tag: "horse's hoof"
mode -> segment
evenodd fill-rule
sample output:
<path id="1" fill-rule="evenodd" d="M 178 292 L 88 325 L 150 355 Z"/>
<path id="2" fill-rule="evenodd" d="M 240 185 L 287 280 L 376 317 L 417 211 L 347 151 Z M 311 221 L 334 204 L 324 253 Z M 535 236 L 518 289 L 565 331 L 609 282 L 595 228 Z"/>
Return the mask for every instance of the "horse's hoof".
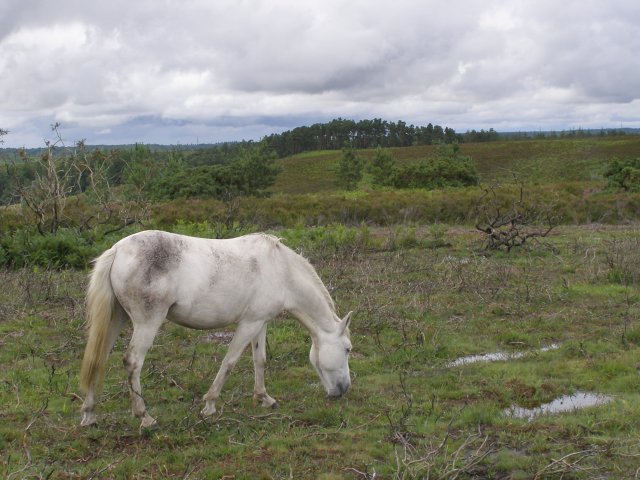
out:
<path id="1" fill-rule="evenodd" d="M 258 402 L 260 402 L 260 405 L 264 408 L 278 408 L 278 402 L 273 398 L 266 394 L 261 394 L 263 395 L 254 395 L 254 405 Z"/>
<path id="2" fill-rule="evenodd" d="M 205 407 L 201 410 L 201 414 L 203 417 L 207 417 L 211 416 L 216 413 L 215 403 L 210 401 L 205 402 Z"/>
<path id="3" fill-rule="evenodd" d="M 280 406 L 278 402 L 277 401 L 273 401 L 275 402 L 269 407 L 274 410 L 279 409 Z"/>
<path id="4" fill-rule="evenodd" d="M 145 413 L 141 421 L 140 428 L 140 430 L 157 428 L 158 424 L 157 421 L 152 417 L 145 412 Z"/>
<path id="5" fill-rule="evenodd" d="M 94 413 L 90 412 L 83 412 L 83 413 L 80 425 L 83 427 L 86 427 L 94 425 L 97 423 L 97 417 Z"/>

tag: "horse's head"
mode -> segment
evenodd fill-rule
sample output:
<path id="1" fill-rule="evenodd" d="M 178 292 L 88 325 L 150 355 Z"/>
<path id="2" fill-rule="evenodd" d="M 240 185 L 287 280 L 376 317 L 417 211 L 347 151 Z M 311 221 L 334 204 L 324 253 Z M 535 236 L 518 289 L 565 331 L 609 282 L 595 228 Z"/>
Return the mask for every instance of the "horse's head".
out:
<path id="1" fill-rule="evenodd" d="M 310 352 L 310 361 L 316 370 L 327 393 L 331 397 L 339 397 L 347 392 L 351 384 L 350 374 L 348 362 L 349 354 L 352 347 L 349 337 L 349 331 L 348 327 L 352 312 L 349 312 L 337 325 L 336 331 L 330 333 L 320 332 L 313 341 Z"/>

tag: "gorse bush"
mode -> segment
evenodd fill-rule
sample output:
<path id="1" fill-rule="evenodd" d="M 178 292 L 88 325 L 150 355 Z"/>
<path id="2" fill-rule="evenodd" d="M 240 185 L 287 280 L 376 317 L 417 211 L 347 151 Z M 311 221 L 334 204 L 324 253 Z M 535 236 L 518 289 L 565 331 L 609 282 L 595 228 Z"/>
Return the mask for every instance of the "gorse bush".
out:
<path id="1" fill-rule="evenodd" d="M 435 150 L 435 155 L 413 164 L 398 166 L 388 152 L 379 150 L 370 163 L 368 169 L 372 176 L 372 185 L 377 186 L 385 186 L 400 189 L 415 189 L 419 188 L 431 190 L 448 187 L 459 187 L 477 185 L 479 180 L 479 176 L 471 157 L 458 155 L 459 148 L 456 144 L 452 146 L 442 146 Z"/>
<path id="2" fill-rule="evenodd" d="M 630 192 L 640 192 L 640 157 L 636 157 L 636 158 L 625 160 L 614 159 L 608 166 L 604 174 L 609 181 L 609 185 L 615 188 L 620 188 Z"/>
<path id="3" fill-rule="evenodd" d="M 280 167 L 275 164 L 276 155 L 267 148 L 265 143 L 240 148 L 236 153 L 236 156 L 224 163 L 217 163 L 192 167 L 179 156 L 169 156 L 167 161 L 158 171 L 145 188 L 147 197 L 151 200 L 157 201 L 184 198 L 206 198 L 227 199 L 243 195 L 264 195 L 267 188 L 273 185 L 276 177 L 280 171 Z"/>
<path id="4" fill-rule="evenodd" d="M 392 186 L 396 188 L 423 188 L 432 190 L 447 187 L 460 187 L 478 184 L 478 176 L 472 161 L 469 157 L 461 157 L 459 158 L 437 158 L 395 170 L 391 180 Z"/>
<path id="5" fill-rule="evenodd" d="M 150 187 L 149 197 L 153 200 L 168 200 L 182 198 L 223 198 L 238 195 L 242 186 L 242 176 L 239 171 L 227 165 L 209 165 L 190 168 L 183 168 L 179 170 L 162 172 L 160 176 Z"/>
<path id="6" fill-rule="evenodd" d="M 68 229 L 59 229 L 56 234 L 42 235 L 32 230 L 22 230 L 0 237 L 0 265 L 7 267 L 16 268 L 39 266 L 58 269 L 63 268 L 86 268 L 92 259 L 100 254 L 103 249 L 104 245 L 93 238 Z"/>

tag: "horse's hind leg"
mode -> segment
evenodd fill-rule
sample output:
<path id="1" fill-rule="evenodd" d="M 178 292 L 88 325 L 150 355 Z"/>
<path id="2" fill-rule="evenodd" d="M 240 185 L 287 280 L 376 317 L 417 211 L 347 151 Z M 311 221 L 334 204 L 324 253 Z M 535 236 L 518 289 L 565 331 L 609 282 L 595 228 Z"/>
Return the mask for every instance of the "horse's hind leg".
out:
<path id="1" fill-rule="evenodd" d="M 265 324 L 257 336 L 252 339 L 252 347 L 255 377 L 254 398 L 254 402 L 259 403 L 264 407 L 277 407 L 277 401 L 267 394 L 265 385 L 264 374 L 266 362 L 266 335 L 267 325 Z"/>
<path id="2" fill-rule="evenodd" d="M 142 393 L 140 381 L 140 375 L 146 354 L 152 344 L 156 334 L 165 316 L 154 316 L 152 317 L 146 317 L 144 323 L 141 323 L 132 318 L 134 329 L 132 337 L 128 348 L 123 360 L 124 366 L 128 373 L 128 383 L 131 399 L 132 412 L 134 416 L 141 419 L 141 428 L 145 428 L 153 426 L 157 423 L 155 419 L 148 414 Z"/>

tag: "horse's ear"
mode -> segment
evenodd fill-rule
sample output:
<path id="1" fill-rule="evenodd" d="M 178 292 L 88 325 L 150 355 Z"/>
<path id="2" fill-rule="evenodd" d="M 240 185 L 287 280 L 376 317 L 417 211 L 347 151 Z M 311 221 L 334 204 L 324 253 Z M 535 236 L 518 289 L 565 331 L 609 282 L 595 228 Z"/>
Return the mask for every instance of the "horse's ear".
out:
<path id="1" fill-rule="evenodd" d="M 341 323 L 341 333 L 342 333 L 347 329 L 350 324 L 353 312 L 354 311 L 349 311 L 342 320 Z"/>

